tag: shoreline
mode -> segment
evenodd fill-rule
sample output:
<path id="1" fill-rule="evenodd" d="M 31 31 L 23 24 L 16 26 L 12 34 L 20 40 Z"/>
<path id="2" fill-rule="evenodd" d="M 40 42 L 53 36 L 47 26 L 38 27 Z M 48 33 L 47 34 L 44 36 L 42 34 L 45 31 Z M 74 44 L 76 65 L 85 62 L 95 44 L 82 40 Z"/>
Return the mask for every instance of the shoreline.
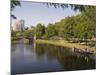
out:
<path id="1" fill-rule="evenodd" d="M 69 48 L 76 49 L 75 52 L 77 49 L 77 52 L 83 53 L 81 52 L 88 53 L 96 53 L 96 48 L 95 47 L 91 47 L 77 43 L 71 43 L 67 41 L 63 40 L 42 40 L 38 39 L 40 40 L 33 40 L 33 42 L 41 44 L 49 44 L 57 46 L 68 47 Z M 10 43 L 14 44 L 18 43 L 18 40 L 14 40 L 16 41 L 13 41 Z M 28 40 L 23 40 L 26 42 L 22 42 L 25 44 L 28 43 Z"/>
<path id="2" fill-rule="evenodd" d="M 35 40 L 36 43 L 40 43 L 40 44 L 43 44 L 44 43 L 44 44 L 51 44 L 51 45 L 55 45 L 55 46 L 63 46 L 63 47 L 68 47 L 68 48 L 76 48 L 79 49 L 79 52 L 85 52 L 85 53 L 96 53 L 96 51 L 94 47 L 85 46 L 78 43 L 69 43 L 68 41 L 65 41 L 65 40 Z M 87 50 L 85 50 L 87 48 Z M 89 50 L 87 51 L 87 50 Z"/>

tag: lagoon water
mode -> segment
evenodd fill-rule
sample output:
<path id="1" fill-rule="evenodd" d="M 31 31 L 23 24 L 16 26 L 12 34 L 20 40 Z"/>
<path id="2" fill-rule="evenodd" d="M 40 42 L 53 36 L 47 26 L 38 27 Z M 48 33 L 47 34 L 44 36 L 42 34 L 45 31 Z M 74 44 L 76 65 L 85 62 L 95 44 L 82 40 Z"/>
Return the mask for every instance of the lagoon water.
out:
<path id="1" fill-rule="evenodd" d="M 91 55 L 91 56 L 86 55 L 78 54 L 74 52 L 69 48 L 59 47 L 61 46 L 55 46 L 47 44 L 35 44 L 37 43 L 31 44 L 25 44 L 20 43 L 16 44 L 12 44 L 11 49 L 11 73 L 12 75 L 19 74 L 35 73 L 48 72 L 65 71 L 82 70 L 93 69 L 97 68 L 95 66 L 96 62 L 95 61 L 95 57 Z"/>

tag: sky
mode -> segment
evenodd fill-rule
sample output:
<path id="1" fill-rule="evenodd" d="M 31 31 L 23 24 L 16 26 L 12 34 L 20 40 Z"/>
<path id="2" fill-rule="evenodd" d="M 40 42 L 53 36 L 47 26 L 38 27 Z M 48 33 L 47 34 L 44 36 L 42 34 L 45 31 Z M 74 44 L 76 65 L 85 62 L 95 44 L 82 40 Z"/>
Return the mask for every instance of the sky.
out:
<path id="1" fill-rule="evenodd" d="M 79 14 L 79 11 L 76 11 L 76 12 L 71 9 L 71 7 L 69 7 L 65 9 L 61 8 L 62 7 L 56 8 L 55 8 L 51 6 L 48 7 L 45 3 L 45 6 L 43 3 L 31 2 L 27 2 L 23 1 L 25 2 L 21 2 L 21 7 L 18 6 L 16 7 L 15 8 L 12 12 L 17 18 L 17 20 L 21 20 L 22 18 L 25 22 L 25 26 L 31 27 L 29 26 L 35 26 L 40 23 L 46 25 L 49 23 L 53 23 L 58 22 L 62 19 L 66 18 L 65 17 Z M 12 23 L 14 23 L 16 20 L 12 19 Z"/>

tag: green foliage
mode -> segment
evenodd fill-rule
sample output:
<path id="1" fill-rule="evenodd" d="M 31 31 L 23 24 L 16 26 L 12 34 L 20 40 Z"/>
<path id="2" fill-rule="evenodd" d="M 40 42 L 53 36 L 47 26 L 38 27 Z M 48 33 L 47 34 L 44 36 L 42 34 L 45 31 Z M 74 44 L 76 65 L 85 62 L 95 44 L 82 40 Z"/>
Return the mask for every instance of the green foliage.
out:
<path id="1" fill-rule="evenodd" d="M 25 30 L 23 33 L 23 35 L 25 38 L 34 37 L 34 31 L 32 30 Z"/>
<path id="2" fill-rule="evenodd" d="M 80 13 L 79 15 L 73 16 L 68 17 L 68 16 L 63 19 L 60 21 L 53 24 L 51 24 L 49 23 L 46 28 L 44 25 L 40 24 L 39 24 L 35 27 L 31 26 L 31 29 L 30 29 L 26 27 L 24 32 L 23 33 L 24 36 L 27 37 L 31 37 L 36 36 L 38 40 L 39 39 L 59 39 L 59 38 L 68 40 L 69 42 L 69 40 L 73 42 L 74 40 L 74 42 L 79 41 L 77 42 L 91 40 L 91 39 L 95 39 L 96 37 L 96 7 L 94 6 L 86 6 L 85 9 L 85 11 Z M 15 32 L 13 33 L 12 34 L 13 37 L 15 37 L 23 35 L 19 32 Z"/>
<path id="3" fill-rule="evenodd" d="M 72 38 L 74 37 L 74 28 L 76 25 L 76 23 L 74 19 L 74 16 L 70 17 L 66 17 L 65 19 L 61 20 L 60 26 L 61 24 L 62 26 L 61 25 L 60 28 L 59 35 L 64 38 L 66 38 L 68 41 L 69 37 Z"/>
<path id="4" fill-rule="evenodd" d="M 12 31 L 11 34 L 11 39 L 12 41 L 20 39 L 18 38 L 23 34 L 19 31 Z"/>
<path id="5" fill-rule="evenodd" d="M 46 29 L 46 37 L 48 37 L 49 38 L 57 35 L 57 32 L 55 28 L 55 25 L 51 24 L 48 24 L 47 28 Z"/>
<path id="6" fill-rule="evenodd" d="M 11 34 L 12 37 L 17 37 L 23 34 L 19 31 L 12 31 Z"/>
<path id="7" fill-rule="evenodd" d="M 77 26 L 75 28 L 76 37 L 78 38 L 85 39 L 90 39 L 95 38 L 95 35 L 96 31 L 95 33 L 96 29 L 96 15 L 95 10 L 96 12 L 95 7 L 90 6 L 92 7 L 91 8 L 87 8 L 87 11 L 82 13 L 78 19 L 79 23 L 77 23 Z"/>
<path id="8" fill-rule="evenodd" d="M 95 14 L 96 9 L 95 6 L 90 6 L 92 7 L 88 6 L 90 7 L 85 7 L 86 11 L 82 12 L 78 15 L 74 16 L 66 17 L 60 21 L 55 23 L 56 24 L 48 24 L 47 27 L 45 27 L 41 24 L 38 24 L 36 27 L 36 33 L 35 31 L 37 38 L 42 38 L 40 37 L 47 36 L 45 37 L 49 39 L 51 38 L 55 39 L 55 38 L 59 37 L 57 38 L 62 38 L 68 40 L 75 41 L 75 39 L 78 39 L 80 42 L 80 40 L 83 41 L 81 40 L 86 41 L 87 39 L 91 39 L 95 38 L 96 24 L 96 12 Z"/>
<path id="9" fill-rule="evenodd" d="M 45 26 L 41 24 L 38 24 L 35 29 L 35 33 L 38 40 L 39 39 L 45 34 Z"/>

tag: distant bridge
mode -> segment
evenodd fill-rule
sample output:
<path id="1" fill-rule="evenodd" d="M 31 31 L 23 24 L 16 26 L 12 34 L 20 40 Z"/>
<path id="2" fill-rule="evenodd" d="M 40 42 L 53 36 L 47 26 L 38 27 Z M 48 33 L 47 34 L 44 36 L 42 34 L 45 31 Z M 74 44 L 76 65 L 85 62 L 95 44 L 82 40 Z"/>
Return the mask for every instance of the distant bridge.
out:
<path id="1" fill-rule="evenodd" d="M 26 36 L 21 36 L 17 38 L 22 39 L 28 39 L 29 40 L 29 44 L 32 44 L 35 39 L 36 41 L 36 36 L 24 37 Z"/>

